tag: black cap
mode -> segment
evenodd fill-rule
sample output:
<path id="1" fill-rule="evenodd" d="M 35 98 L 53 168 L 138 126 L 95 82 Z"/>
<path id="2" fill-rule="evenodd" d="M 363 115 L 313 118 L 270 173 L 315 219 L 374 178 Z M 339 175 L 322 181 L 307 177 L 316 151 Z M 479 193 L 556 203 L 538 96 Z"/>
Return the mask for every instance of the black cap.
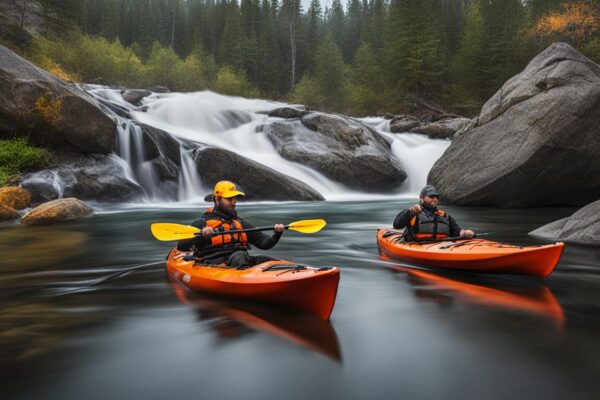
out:
<path id="1" fill-rule="evenodd" d="M 436 189 L 433 185 L 426 185 L 421 191 L 420 195 L 423 196 L 439 196 L 439 194 Z"/>

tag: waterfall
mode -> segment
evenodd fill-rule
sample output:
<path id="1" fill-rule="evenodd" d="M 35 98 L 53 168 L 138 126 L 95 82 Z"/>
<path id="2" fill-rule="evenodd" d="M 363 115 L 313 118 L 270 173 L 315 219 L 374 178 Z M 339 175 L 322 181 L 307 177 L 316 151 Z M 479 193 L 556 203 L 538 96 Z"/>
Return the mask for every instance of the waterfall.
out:
<path id="1" fill-rule="evenodd" d="M 181 167 L 180 170 L 178 186 L 178 199 L 181 201 L 192 201 L 199 198 L 203 198 L 206 193 L 210 190 L 204 187 L 197 172 L 196 166 L 192 157 L 192 153 L 195 149 L 186 149 L 182 146 L 180 146 Z"/>
<path id="2" fill-rule="evenodd" d="M 342 200 L 363 198 L 386 197 L 393 195 L 415 195 L 425 183 L 428 172 L 433 164 L 450 144 L 448 140 L 433 140 L 423 135 L 406 133 L 392 134 L 389 128 L 389 120 L 374 117 L 357 119 L 391 141 L 391 152 L 403 165 L 408 177 L 401 187 L 390 190 L 389 195 L 376 195 L 351 190 L 304 165 L 284 159 L 258 127 L 282 119 L 268 116 L 268 111 L 288 105 L 278 102 L 221 95 L 210 91 L 187 93 L 155 93 L 143 99 L 139 108 L 124 101 L 118 90 L 101 87 L 88 87 L 87 91 L 99 101 L 100 105 L 109 110 L 118 122 L 116 157 L 123 161 L 125 176 L 142 187 L 147 201 L 164 201 L 159 190 L 160 180 L 152 163 L 146 160 L 143 134 L 140 123 L 157 128 L 168 133 L 179 142 L 180 163 L 178 167 L 177 201 L 192 201 L 201 199 L 210 189 L 203 187 L 192 156 L 194 144 L 214 146 L 231 151 L 305 183 L 319 192 L 328 200 Z M 131 119 L 122 116 L 124 109 Z"/>

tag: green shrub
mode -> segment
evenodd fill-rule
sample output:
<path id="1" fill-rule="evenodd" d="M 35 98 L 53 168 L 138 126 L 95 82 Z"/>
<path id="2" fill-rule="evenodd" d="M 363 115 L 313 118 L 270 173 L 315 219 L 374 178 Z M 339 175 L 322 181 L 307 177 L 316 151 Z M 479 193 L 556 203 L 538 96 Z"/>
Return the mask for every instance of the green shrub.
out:
<path id="1" fill-rule="evenodd" d="M 291 101 L 297 103 L 303 104 L 313 108 L 320 108 L 323 103 L 323 95 L 318 83 L 311 75 L 304 75 L 300 81 L 294 87 L 291 94 Z"/>
<path id="2" fill-rule="evenodd" d="M 13 176 L 9 171 L 4 168 L 0 167 L 0 187 L 9 185 L 10 182 L 13 177 Z"/>
<path id="3" fill-rule="evenodd" d="M 45 149 L 34 147 L 28 144 L 27 140 L 21 138 L 12 140 L 0 140 L 0 186 L 4 186 L 8 184 L 10 180 L 20 173 L 31 171 L 45 167 L 50 162 L 51 156 L 49 151 Z"/>
<path id="4" fill-rule="evenodd" d="M 236 95 L 250 98 L 259 96 L 260 95 L 259 91 L 250 84 L 245 73 L 241 71 L 237 73 L 230 67 L 223 67 L 218 71 L 216 79 L 211 85 L 211 89 L 219 93 L 227 95 Z"/>

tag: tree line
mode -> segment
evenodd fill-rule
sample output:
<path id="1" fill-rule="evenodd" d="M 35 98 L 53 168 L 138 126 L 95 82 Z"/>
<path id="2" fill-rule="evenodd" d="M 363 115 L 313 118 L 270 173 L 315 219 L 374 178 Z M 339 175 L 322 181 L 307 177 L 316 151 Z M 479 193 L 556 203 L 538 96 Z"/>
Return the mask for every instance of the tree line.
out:
<path id="1" fill-rule="evenodd" d="M 410 111 L 415 99 L 431 100 L 451 110 L 465 114 L 473 113 L 509 78 L 521 70 L 533 56 L 554 41 L 567 41 L 596 61 L 600 61 L 600 40 L 599 36 L 600 0 L 348 0 L 334 0 L 328 8 L 313 0 L 305 11 L 298 0 L 42 0 L 48 12 L 59 17 L 60 25 L 77 27 L 63 32 L 61 37 L 38 39 L 30 53 L 46 64 L 82 80 L 118 85 L 164 85 L 173 90 L 196 90 L 208 88 L 230 94 L 285 99 L 322 109 L 361 115 Z"/>

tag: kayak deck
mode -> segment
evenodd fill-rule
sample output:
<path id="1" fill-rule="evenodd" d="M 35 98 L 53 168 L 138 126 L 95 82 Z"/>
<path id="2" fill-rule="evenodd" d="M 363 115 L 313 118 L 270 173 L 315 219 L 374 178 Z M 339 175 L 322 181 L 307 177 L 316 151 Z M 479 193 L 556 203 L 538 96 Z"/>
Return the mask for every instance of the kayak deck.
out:
<path id="1" fill-rule="evenodd" d="M 167 257 L 167 271 L 170 278 L 193 290 L 255 301 L 285 305 L 314 314 L 325 320 L 329 319 L 335 302 L 339 280 L 339 269 L 335 267 L 318 268 L 301 265 L 283 260 L 271 261 L 242 269 L 219 266 L 198 264 L 195 260 L 188 260 L 187 256 L 192 256 L 187 252 L 181 252 L 174 248 Z"/>
<path id="2" fill-rule="evenodd" d="M 529 275 L 544 278 L 551 274 L 558 263 L 564 249 L 564 244 L 560 242 L 548 245 L 523 247 L 482 239 L 474 239 L 455 241 L 446 241 L 431 243 L 410 243 L 402 242 L 402 232 L 390 229 L 379 229 L 377 236 L 377 241 L 380 254 L 395 260 L 411 262 L 419 265 L 493 273 L 504 273 Z"/>

